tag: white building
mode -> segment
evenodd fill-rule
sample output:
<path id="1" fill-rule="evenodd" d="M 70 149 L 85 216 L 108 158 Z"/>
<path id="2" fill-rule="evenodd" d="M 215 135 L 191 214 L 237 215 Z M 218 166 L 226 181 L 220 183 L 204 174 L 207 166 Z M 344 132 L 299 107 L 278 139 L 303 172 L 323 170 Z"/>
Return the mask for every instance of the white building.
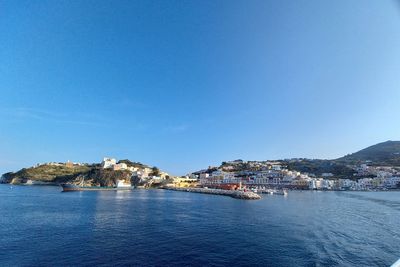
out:
<path id="1" fill-rule="evenodd" d="M 329 190 L 333 189 L 335 186 L 335 182 L 333 180 L 323 179 L 322 184 L 322 189 Z"/>
<path id="2" fill-rule="evenodd" d="M 340 179 L 340 187 L 344 189 L 354 189 L 356 185 L 356 182 L 352 180 L 348 179 Z"/>
<path id="3" fill-rule="evenodd" d="M 200 184 L 201 184 L 203 185 L 208 183 L 208 181 L 209 173 L 200 173 L 199 178 Z"/>
<path id="4" fill-rule="evenodd" d="M 325 188 L 323 187 L 328 185 L 324 182 L 324 179 L 320 178 L 314 178 L 309 180 L 309 189 L 314 190 L 320 190 Z"/>
<path id="5" fill-rule="evenodd" d="M 135 172 L 139 170 L 139 169 L 140 168 L 131 166 L 127 168 L 129 169 L 128 170 L 132 172 Z"/>
<path id="6" fill-rule="evenodd" d="M 108 158 L 107 157 L 103 158 L 102 165 L 102 166 L 104 169 L 109 168 L 113 168 L 114 165 L 116 165 L 116 159 L 112 158 Z"/>
<path id="7" fill-rule="evenodd" d="M 272 169 L 276 171 L 280 171 L 282 168 L 280 164 L 274 164 L 276 165 L 272 165 Z"/>
<path id="8" fill-rule="evenodd" d="M 132 173 L 133 175 L 138 177 L 141 178 L 147 178 L 149 177 L 148 173 L 143 171 L 144 170 L 138 170 L 136 171 L 135 171 Z"/>
<path id="9" fill-rule="evenodd" d="M 112 165 L 113 169 L 116 170 L 127 170 L 128 168 L 127 164 L 125 163 L 120 163 Z"/>
<path id="10" fill-rule="evenodd" d="M 200 184 L 204 185 L 211 184 L 233 183 L 237 183 L 241 180 L 235 177 L 235 173 L 220 171 L 222 170 L 218 170 L 213 172 L 210 175 L 206 173 L 201 173 L 200 176 Z"/>
<path id="11" fill-rule="evenodd" d="M 371 178 L 361 178 L 363 179 L 358 179 L 358 181 L 357 182 L 360 189 L 363 190 L 370 188 L 374 187 L 373 186 L 373 179 Z"/>
<path id="12" fill-rule="evenodd" d="M 400 177 L 389 177 L 388 179 L 387 177 L 384 183 L 386 187 L 391 188 L 397 188 L 397 187 L 400 183 Z"/>

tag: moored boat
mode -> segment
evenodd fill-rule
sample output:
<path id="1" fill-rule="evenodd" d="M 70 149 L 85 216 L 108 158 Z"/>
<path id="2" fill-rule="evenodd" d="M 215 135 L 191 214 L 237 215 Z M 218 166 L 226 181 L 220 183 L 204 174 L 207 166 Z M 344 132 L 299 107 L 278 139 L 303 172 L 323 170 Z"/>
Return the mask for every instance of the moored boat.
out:
<path id="1" fill-rule="evenodd" d="M 107 191 L 126 190 L 131 190 L 135 188 L 134 186 L 126 187 L 112 187 L 92 186 L 82 186 L 71 184 L 60 184 L 63 190 L 63 192 L 76 191 Z"/>
<path id="2" fill-rule="evenodd" d="M 62 184 L 59 185 L 63 188 L 63 192 L 80 191 L 108 191 L 131 190 L 135 188 L 134 186 L 108 186 L 110 187 L 104 186 L 84 186 L 66 183 Z"/>
<path id="3" fill-rule="evenodd" d="M 275 189 L 274 194 L 279 195 L 287 195 L 288 193 L 286 189 L 281 189 L 283 190 L 276 190 Z"/>

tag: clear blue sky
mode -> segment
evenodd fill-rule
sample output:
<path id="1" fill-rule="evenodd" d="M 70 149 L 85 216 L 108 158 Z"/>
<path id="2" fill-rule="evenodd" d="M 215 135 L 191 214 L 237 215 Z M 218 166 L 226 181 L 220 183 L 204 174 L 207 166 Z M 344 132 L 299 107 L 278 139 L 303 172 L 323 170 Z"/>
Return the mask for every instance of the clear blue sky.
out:
<path id="1" fill-rule="evenodd" d="M 12 1 L 0 1 L 0 172 L 13 171 L 39 162 L 64 161 L 99 162 L 103 156 L 129 159 L 155 165 L 173 174 L 182 174 L 233 159 L 259 160 L 295 157 L 335 158 L 381 141 L 400 140 L 400 4 L 390 0 L 353 0 L 323 1 L 319 0 L 233 1 L 100 1 Z"/>

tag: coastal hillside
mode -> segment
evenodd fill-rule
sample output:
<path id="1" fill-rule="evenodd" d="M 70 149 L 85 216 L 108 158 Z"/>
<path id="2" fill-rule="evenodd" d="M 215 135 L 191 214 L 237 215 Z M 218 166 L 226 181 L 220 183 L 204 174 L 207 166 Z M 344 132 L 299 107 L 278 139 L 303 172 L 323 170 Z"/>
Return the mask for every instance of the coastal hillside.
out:
<path id="1" fill-rule="evenodd" d="M 51 183 L 55 183 L 58 181 L 66 181 L 75 179 L 77 176 L 89 173 L 94 167 L 93 165 L 71 166 L 64 165 L 58 164 L 46 164 L 42 165 L 28 168 L 24 168 L 14 173 L 10 172 L 3 175 L 3 182 L 7 183 L 18 184 L 24 184 L 28 181 L 44 182 Z"/>
<path id="2" fill-rule="evenodd" d="M 119 159 L 118 164 L 123 163 L 124 163 L 128 166 L 126 167 L 140 168 L 142 169 L 147 168 L 151 168 L 150 166 L 139 162 L 132 162 L 131 160 L 127 159 L 122 159 L 124 160 L 120 160 Z"/>
<path id="3" fill-rule="evenodd" d="M 385 142 L 379 143 L 356 152 L 334 160 L 304 159 L 283 160 L 284 164 L 291 170 L 296 170 L 302 172 L 312 173 L 318 176 L 327 173 L 332 173 L 334 178 L 352 177 L 355 172 L 354 167 L 361 164 L 367 164 L 371 166 L 391 166 L 396 167 L 400 166 L 400 141 L 387 141 Z"/>
<path id="4" fill-rule="evenodd" d="M 352 154 L 350 154 L 336 160 L 338 162 L 344 162 L 350 164 L 356 164 L 364 162 L 370 163 L 374 165 L 393 166 L 400 166 L 400 141 L 386 141 L 366 148 Z"/>
<path id="5" fill-rule="evenodd" d="M 207 171 L 208 173 L 212 173 L 213 171 L 220 170 L 229 172 L 254 173 L 267 170 L 274 164 L 278 164 L 287 169 L 291 171 L 297 171 L 303 173 L 309 173 L 318 176 L 320 176 L 325 173 L 331 173 L 333 178 L 337 178 L 352 177 L 355 172 L 353 169 L 344 162 L 332 160 L 309 159 L 303 158 L 297 158 L 295 159 L 291 159 L 267 161 L 247 161 L 237 160 L 229 162 L 224 162 L 218 167 L 209 168 Z"/>
<path id="6" fill-rule="evenodd" d="M 270 170 L 278 165 L 282 168 L 294 172 L 298 172 L 309 175 L 313 177 L 325 177 L 328 179 L 347 179 L 356 180 L 362 177 L 375 177 L 380 170 L 376 169 L 374 173 L 372 168 L 368 171 L 361 171 L 359 166 L 364 165 L 379 167 L 392 167 L 397 170 L 400 166 L 400 141 L 388 141 L 371 146 L 349 155 L 336 159 L 329 160 L 317 159 L 298 158 L 279 160 L 255 161 L 244 161 L 240 159 L 231 161 L 222 162 L 220 166 L 210 167 L 208 169 L 195 172 L 194 174 L 206 173 L 210 174 L 216 171 L 221 171 L 231 173 L 235 173 L 236 176 L 242 176 L 246 177 L 257 173 Z"/>
<path id="7" fill-rule="evenodd" d="M 294 171 L 298 171 L 304 173 L 311 173 L 319 176 L 325 173 L 331 173 L 337 178 L 352 176 L 355 171 L 343 162 L 338 162 L 330 160 L 310 159 L 300 158 L 298 159 L 291 159 L 271 161 L 247 161 L 237 160 L 229 162 L 223 162 L 219 167 L 211 168 L 207 170 L 210 173 L 218 169 L 225 171 L 232 172 L 256 172 L 261 171 L 266 169 L 265 167 L 269 165 L 270 162 L 275 162 L 276 164 L 280 164 L 289 170 Z"/>
<path id="8" fill-rule="evenodd" d="M 317 176 L 321 176 L 325 173 L 331 173 L 333 178 L 343 178 L 352 177 L 355 172 L 352 167 L 348 166 L 345 162 L 336 161 L 336 160 L 303 159 L 296 159 L 292 160 L 288 160 L 282 161 L 285 163 L 289 170 L 295 170 L 304 173 L 311 173 Z"/>
<path id="9" fill-rule="evenodd" d="M 101 164 L 73 163 L 72 162 L 60 163 L 53 162 L 41 164 L 31 167 L 22 169 L 16 172 L 10 172 L 6 173 L 1 176 L 0 183 L 21 184 L 54 184 L 67 183 L 78 184 L 88 186 L 115 186 L 119 181 L 123 181 L 129 184 L 145 186 L 149 184 L 156 184 L 169 178 L 168 174 L 160 170 L 156 167 L 151 167 L 148 165 L 138 162 L 134 162 L 127 159 L 118 161 L 111 158 L 105 158 Z"/>

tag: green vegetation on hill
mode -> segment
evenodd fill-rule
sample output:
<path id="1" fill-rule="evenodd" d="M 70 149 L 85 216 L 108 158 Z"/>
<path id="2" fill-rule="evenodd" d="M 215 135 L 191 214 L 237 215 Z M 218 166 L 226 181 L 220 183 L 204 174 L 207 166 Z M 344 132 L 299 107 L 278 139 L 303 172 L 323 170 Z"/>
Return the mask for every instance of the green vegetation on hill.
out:
<path id="1" fill-rule="evenodd" d="M 284 167 L 288 168 L 289 170 L 298 171 L 304 173 L 315 174 L 316 176 L 320 176 L 324 173 L 331 173 L 333 174 L 332 178 L 337 178 L 352 177 L 354 172 L 355 171 L 344 163 L 342 163 L 330 160 L 322 160 L 300 159 L 293 159 L 291 160 L 277 160 L 276 162 L 280 163 Z M 251 164 L 254 163 L 264 163 L 262 162 L 255 162 L 249 161 L 247 162 L 237 162 L 233 165 L 226 162 L 222 162 L 220 168 L 229 170 L 230 171 L 247 171 L 254 172 L 262 170 L 265 168 L 258 164 Z M 217 169 L 216 168 L 212 169 L 209 169 L 209 173 Z"/>
<path id="2" fill-rule="evenodd" d="M 119 160 L 118 163 L 124 163 L 129 167 L 145 168 L 149 168 L 149 166 L 141 163 L 139 162 L 133 162 L 127 159 L 123 159 L 125 160 Z"/>
<path id="3" fill-rule="evenodd" d="M 289 170 L 295 170 L 304 173 L 311 173 L 320 176 L 324 173 L 332 173 L 334 176 L 331 178 L 351 178 L 355 172 L 352 168 L 343 163 L 337 162 L 330 160 L 315 160 L 304 159 L 300 160 L 295 160 L 283 161 L 287 166 Z"/>
<path id="4" fill-rule="evenodd" d="M 10 172 L 2 175 L 5 183 L 20 184 L 24 184 L 29 180 L 34 182 L 61 183 L 71 183 L 78 184 L 83 181 L 85 185 L 110 186 L 114 186 L 118 180 L 123 180 L 130 181 L 131 177 L 131 172 L 123 170 L 103 169 L 97 165 L 93 164 L 93 165 L 72 166 L 60 165 L 61 166 L 53 165 L 43 165 L 35 167 L 22 169 L 19 171 L 14 173 Z"/>
<path id="5" fill-rule="evenodd" d="M 37 167 L 25 168 L 17 172 L 13 173 L 7 173 L 5 176 L 7 182 L 18 184 L 22 183 L 26 183 L 27 180 L 46 182 L 52 182 L 67 181 L 73 179 L 77 176 L 87 173 L 91 170 L 91 167 L 86 165 L 80 166 L 67 166 L 63 165 L 59 166 L 53 165 L 41 165 Z"/>
<path id="6" fill-rule="evenodd" d="M 31 180 L 33 184 L 46 183 L 56 184 L 65 183 L 82 184 L 86 186 L 115 186 L 118 180 L 123 180 L 127 182 L 130 182 L 135 185 L 139 184 L 141 182 L 139 177 L 133 177 L 131 171 L 125 170 L 115 170 L 112 168 L 103 169 L 102 164 L 92 164 L 74 165 L 70 163 L 67 164 L 59 163 L 53 164 L 45 164 L 29 168 L 24 168 L 16 172 L 12 172 L 6 173 L 1 176 L 0 182 L 4 183 L 21 184 L 25 184 Z M 140 169 L 149 168 L 149 166 L 138 162 L 133 162 L 127 159 L 118 161 L 118 163 L 126 163 L 128 167 L 135 167 Z M 156 167 L 152 167 L 152 175 L 158 175 L 162 172 Z"/>
<path id="7" fill-rule="evenodd" d="M 333 173 L 335 178 L 349 178 L 353 177 L 354 170 L 350 167 L 352 166 L 367 163 L 370 165 L 381 166 L 400 166 L 400 141 L 387 141 L 366 148 L 352 154 L 333 160 L 313 160 L 305 159 L 294 161 L 289 160 L 285 162 L 289 169 L 321 175 L 323 173 Z"/>
<path id="8" fill-rule="evenodd" d="M 343 162 L 349 164 L 357 164 L 364 163 L 367 161 L 373 165 L 394 166 L 400 166 L 400 141 L 388 141 L 381 143 L 368 147 L 357 152 L 343 157 L 336 160 L 338 162 Z"/>
<path id="9" fill-rule="evenodd" d="M 251 166 L 250 161 L 246 162 L 244 162 L 241 160 L 236 160 L 234 164 L 226 162 L 222 162 L 220 166 L 223 169 L 228 167 L 232 168 L 233 171 L 257 171 L 262 170 L 260 169 L 262 168 L 258 167 Z M 214 171 L 211 167 L 211 170 L 209 167 L 210 172 Z"/>

